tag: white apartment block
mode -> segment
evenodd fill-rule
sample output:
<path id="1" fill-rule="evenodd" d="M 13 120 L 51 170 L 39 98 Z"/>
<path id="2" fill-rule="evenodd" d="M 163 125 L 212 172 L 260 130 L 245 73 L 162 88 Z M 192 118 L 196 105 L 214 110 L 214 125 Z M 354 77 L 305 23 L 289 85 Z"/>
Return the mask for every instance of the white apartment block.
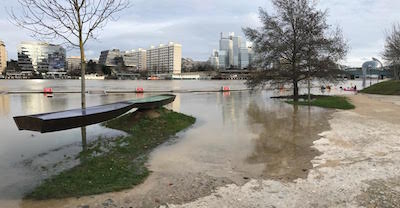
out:
<path id="1" fill-rule="evenodd" d="M 67 57 L 67 67 L 68 71 L 80 70 L 81 68 L 81 60 L 80 56 L 70 56 L 72 57 Z"/>
<path id="2" fill-rule="evenodd" d="M 182 49 L 182 45 L 171 42 L 166 45 L 160 44 L 158 48 L 153 46 L 147 50 L 146 56 L 147 70 L 152 73 L 157 74 L 181 74 Z"/>
<path id="3" fill-rule="evenodd" d="M 122 59 L 126 67 L 136 70 L 146 70 L 153 74 L 181 74 L 182 52 L 182 45 L 175 43 L 171 42 L 166 45 L 161 44 L 157 47 L 152 46 L 147 50 L 141 49 L 122 52 L 117 49 L 102 51 L 99 59 L 99 63 L 108 66 L 112 67 L 118 65 L 118 61 Z"/>
<path id="4" fill-rule="evenodd" d="M 7 54 L 4 42 L 2 41 L 0 41 L 0 74 L 4 72 L 7 66 Z"/>
<path id="5" fill-rule="evenodd" d="M 126 66 L 131 67 L 132 67 L 135 69 L 140 71 L 145 70 L 147 69 L 146 62 L 146 50 L 140 48 L 137 50 L 127 51 L 121 55 Z"/>

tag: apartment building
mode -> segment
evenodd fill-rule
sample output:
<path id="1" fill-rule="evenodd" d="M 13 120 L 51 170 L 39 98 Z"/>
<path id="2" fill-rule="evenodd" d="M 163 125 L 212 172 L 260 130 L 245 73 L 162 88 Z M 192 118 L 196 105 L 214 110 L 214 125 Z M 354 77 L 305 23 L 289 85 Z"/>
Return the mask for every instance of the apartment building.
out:
<path id="1" fill-rule="evenodd" d="M 118 65 L 118 58 L 121 57 L 121 53 L 119 49 L 112 49 L 114 50 L 109 50 L 101 51 L 101 53 L 99 59 L 99 64 L 101 64 L 107 66 L 113 67 Z"/>
<path id="2" fill-rule="evenodd" d="M 130 67 L 136 70 L 143 71 L 141 70 L 146 70 L 147 66 L 146 65 L 146 50 L 140 48 L 137 50 L 127 51 L 121 55 L 124 62 L 125 66 Z"/>
<path id="3" fill-rule="evenodd" d="M 2 74 L 5 70 L 7 66 L 7 54 L 4 42 L 0 40 L 0 74 Z"/>
<path id="4" fill-rule="evenodd" d="M 22 71 L 39 71 L 58 72 L 66 70 L 66 50 L 62 46 L 58 45 L 51 44 L 43 42 L 21 42 L 18 47 L 18 64 Z"/>
<path id="5" fill-rule="evenodd" d="M 157 47 L 151 46 L 151 48 L 147 50 L 146 59 L 147 70 L 151 73 L 156 74 L 181 74 L 182 51 L 182 47 L 180 44 L 169 42 L 167 45 L 161 44 Z"/>
<path id="6" fill-rule="evenodd" d="M 117 49 L 102 51 L 100 56 L 99 63 L 108 66 L 118 66 L 118 61 L 122 60 L 124 64 L 128 69 L 139 70 L 147 70 L 153 74 L 181 74 L 182 50 L 182 45 L 175 43 L 171 42 L 166 45 L 162 44 L 161 43 L 158 47 L 152 46 L 147 50 L 140 48 L 136 50 L 122 52 Z"/>

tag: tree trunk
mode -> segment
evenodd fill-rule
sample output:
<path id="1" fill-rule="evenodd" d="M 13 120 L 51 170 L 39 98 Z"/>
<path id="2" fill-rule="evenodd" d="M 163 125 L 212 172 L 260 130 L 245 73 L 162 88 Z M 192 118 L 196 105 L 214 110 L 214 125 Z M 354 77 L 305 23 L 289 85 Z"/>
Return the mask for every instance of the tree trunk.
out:
<path id="1" fill-rule="evenodd" d="M 86 68 L 85 57 L 84 48 L 82 44 L 80 45 L 81 63 L 81 105 L 82 109 L 85 109 L 86 107 L 86 93 L 85 78 Z"/>
<path id="2" fill-rule="evenodd" d="M 399 71 L 400 73 L 399 66 L 395 66 L 394 69 L 394 79 L 396 80 L 400 80 L 400 76 Z"/>
<path id="3" fill-rule="evenodd" d="M 299 99 L 299 94 L 298 90 L 299 92 L 298 86 L 298 82 L 297 80 L 293 80 L 293 99 L 296 103 Z"/>
<path id="4" fill-rule="evenodd" d="M 308 103 L 310 106 L 311 102 L 311 85 L 310 78 L 309 76 L 307 80 L 308 88 Z"/>
<path id="5" fill-rule="evenodd" d="M 80 41 L 80 45 L 81 63 L 81 108 L 84 109 L 86 108 L 86 94 L 85 77 L 86 69 L 85 56 L 83 44 L 81 39 Z M 83 151 L 86 151 L 87 149 L 87 144 L 86 127 L 81 127 L 81 131 L 82 143 Z"/>

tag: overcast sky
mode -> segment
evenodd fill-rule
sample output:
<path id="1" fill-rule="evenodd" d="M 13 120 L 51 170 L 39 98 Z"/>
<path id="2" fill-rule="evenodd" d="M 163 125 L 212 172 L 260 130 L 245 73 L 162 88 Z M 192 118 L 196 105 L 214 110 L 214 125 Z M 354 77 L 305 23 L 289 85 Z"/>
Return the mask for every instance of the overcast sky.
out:
<path id="1" fill-rule="evenodd" d="M 119 20 L 110 23 L 100 32 L 98 39 L 90 41 L 86 48 L 88 58 L 98 58 L 101 50 L 117 48 L 123 50 L 129 50 L 139 48 L 147 48 L 151 45 L 156 45 L 173 41 L 183 45 L 183 57 L 190 57 L 196 60 L 207 60 L 214 48 L 218 48 L 219 33 L 223 31 L 232 32 L 242 35 L 241 27 L 258 27 L 260 24 L 258 20 L 258 7 L 262 7 L 272 12 L 270 0 L 131 0 L 133 6 L 119 14 Z M 350 46 L 350 51 L 344 63 L 351 66 L 359 66 L 365 61 L 375 57 L 379 58 L 383 50 L 386 31 L 396 22 L 400 22 L 400 1 L 396 0 L 320 0 L 318 5 L 319 9 L 328 9 L 329 13 L 328 22 L 333 25 L 338 25 L 343 29 L 344 35 Z M 28 31 L 18 28 L 9 22 L 6 10 L 12 7 L 18 11 L 16 0 L 0 0 L 0 39 L 5 42 L 10 58 L 16 59 L 16 49 L 19 42 L 32 39 Z M 68 50 L 68 56 L 78 55 L 77 50 Z M 57 43 L 57 40 L 49 40 L 48 42 Z"/>

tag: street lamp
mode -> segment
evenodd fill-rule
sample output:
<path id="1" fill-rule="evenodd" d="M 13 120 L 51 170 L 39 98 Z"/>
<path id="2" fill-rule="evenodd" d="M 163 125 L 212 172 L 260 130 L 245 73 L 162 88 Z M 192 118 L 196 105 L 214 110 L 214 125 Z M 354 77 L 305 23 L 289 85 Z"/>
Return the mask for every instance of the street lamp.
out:
<path id="1" fill-rule="evenodd" d="M 384 67 L 382 63 L 379 59 L 372 57 L 372 60 L 379 63 L 381 67 L 380 67 L 382 71 L 384 68 Z M 379 80 L 379 74 L 378 76 L 378 82 Z"/>
<path id="2" fill-rule="evenodd" d="M 367 74 L 369 70 L 369 74 L 370 76 L 369 77 L 370 81 L 370 85 L 369 86 L 373 85 L 372 84 L 371 75 L 372 77 L 372 66 L 370 65 L 368 65 L 367 70 Z"/>

